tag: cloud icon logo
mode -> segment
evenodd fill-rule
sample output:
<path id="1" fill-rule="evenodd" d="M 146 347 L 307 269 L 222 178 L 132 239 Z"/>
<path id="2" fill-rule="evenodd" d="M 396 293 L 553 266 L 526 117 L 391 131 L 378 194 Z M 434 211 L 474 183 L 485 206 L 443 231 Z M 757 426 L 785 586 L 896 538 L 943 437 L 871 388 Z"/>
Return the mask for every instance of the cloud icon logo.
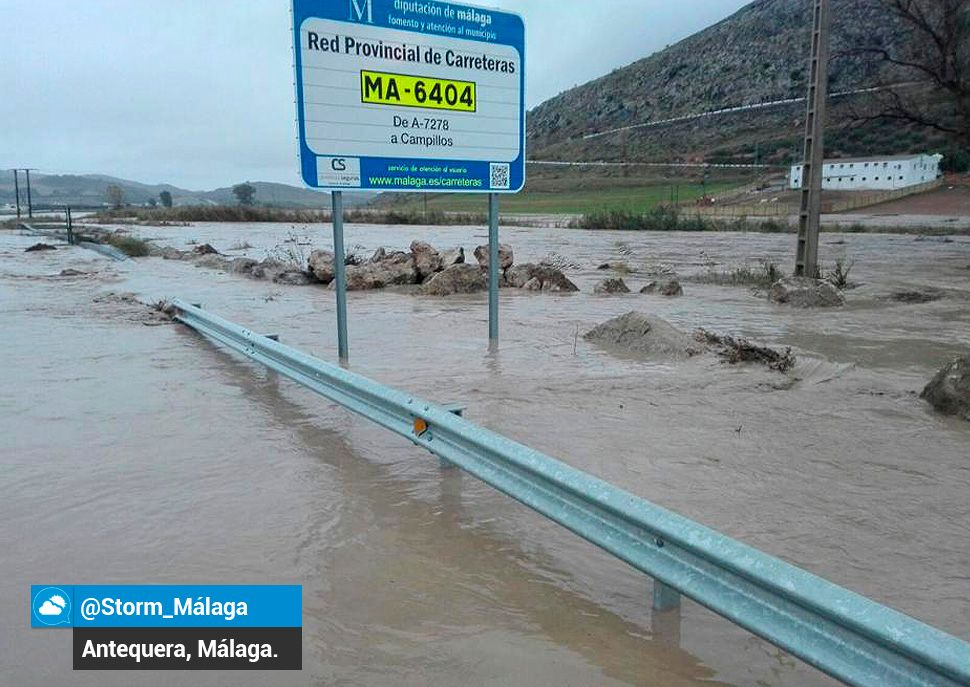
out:
<path id="1" fill-rule="evenodd" d="M 32 606 L 35 617 L 43 624 L 47 625 L 70 624 L 70 608 L 69 595 L 61 589 L 53 587 L 49 587 L 41 590 L 35 595 Z"/>

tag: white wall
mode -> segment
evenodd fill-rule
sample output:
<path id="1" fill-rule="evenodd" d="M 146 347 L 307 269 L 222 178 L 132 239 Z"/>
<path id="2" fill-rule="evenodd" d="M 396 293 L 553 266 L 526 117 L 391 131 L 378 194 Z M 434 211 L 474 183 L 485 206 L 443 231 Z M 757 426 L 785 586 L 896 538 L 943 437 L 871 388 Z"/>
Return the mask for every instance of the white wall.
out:
<path id="1" fill-rule="evenodd" d="M 838 160 L 827 160 L 823 167 L 823 190 L 893 190 L 926 183 L 935 179 L 940 175 L 941 155 L 915 155 L 911 158 L 901 159 L 887 159 L 873 158 L 869 160 L 842 162 Z M 796 165 L 791 167 L 790 180 L 790 188 L 794 190 L 802 189 L 802 165 Z"/>

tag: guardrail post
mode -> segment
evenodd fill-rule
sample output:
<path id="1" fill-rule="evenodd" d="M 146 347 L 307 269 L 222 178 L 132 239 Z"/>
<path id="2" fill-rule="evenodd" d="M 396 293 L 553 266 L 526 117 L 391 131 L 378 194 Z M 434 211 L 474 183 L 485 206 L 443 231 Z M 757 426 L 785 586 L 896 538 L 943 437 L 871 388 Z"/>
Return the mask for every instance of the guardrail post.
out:
<path id="1" fill-rule="evenodd" d="M 652 599 L 652 607 L 654 611 L 665 611 L 679 608 L 681 601 L 681 594 L 675 589 L 669 586 L 657 579 L 654 579 Z"/>

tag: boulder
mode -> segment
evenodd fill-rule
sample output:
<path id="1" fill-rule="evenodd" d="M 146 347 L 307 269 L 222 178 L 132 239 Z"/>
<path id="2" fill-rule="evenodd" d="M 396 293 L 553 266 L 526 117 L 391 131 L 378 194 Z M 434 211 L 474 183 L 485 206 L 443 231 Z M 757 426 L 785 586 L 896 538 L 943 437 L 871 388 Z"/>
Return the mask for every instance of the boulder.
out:
<path id="1" fill-rule="evenodd" d="M 505 244 L 499 244 L 499 265 L 500 271 L 505 271 L 513 265 L 514 260 L 514 256 L 512 248 Z M 489 266 L 489 249 L 487 245 L 482 245 L 475 248 L 474 252 L 474 256 L 483 270 L 487 270 Z"/>
<path id="2" fill-rule="evenodd" d="M 487 286 L 487 281 L 479 266 L 461 263 L 451 266 L 433 276 L 422 288 L 423 293 L 428 295 L 441 296 L 464 293 L 473 293 L 485 290 Z"/>
<path id="3" fill-rule="evenodd" d="M 258 265 L 258 261 L 250 258 L 236 258 L 229 264 L 228 268 L 231 273 L 240 274 L 249 274 L 256 265 Z"/>
<path id="4" fill-rule="evenodd" d="M 334 278 L 334 255 L 331 251 L 323 250 L 317 250 L 312 252 L 309 258 L 309 270 L 318 281 L 324 284 L 329 284 Z"/>
<path id="5" fill-rule="evenodd" d="M 414 240 L 410 245 L 410 250 L 413 258 L 418 280 L 423 280 L 435 273 L 441 271 L 443 267 L 443 262 L 440 253 L 429 244 L 425 242 Z"/>
<path id="6" fill-rule="evenodd" d="M 193 252 L 198 255 L 218 255 L 219 253 L 214 247 L 207 243 L 198 245 L 193 248 Z"/>
<path id="7" fill-rule="evenodd" d="M 539 281 L 539 289 L 533 283 L 528 290 L 539 290 L 553 292 L 575 292 L 579 290 L 577 286 L 567 278 L 561 270 L 551 265 L 543 263 L 538 264 L 526 263 L 519 265 L 514 265 L 505 271 L 505 280 L 508 286 L 515 288 L 526 288 L 534 279 Z"/>
<path id="8" fill-rule="evenodd" d="M 386 259 L 387 255 L 385 247 L 379 247 L 374 253 L 371 258 L 370 262 L 376 263 Z"/>
<path id="9" fill-rule="evenodd" d="M 542 281 L 536 277 L 531 277 L 521 288 L 528 291 L 542 291 Z"/>
<path id="10" fill-rule="evenodd" d="M 312 283 L 312 277 L 306 272 L 299 270 L 288 270 L 277 274 L 273 278 L 273 282 L 279 284 L 301 286 Z"/>
<path id="11" fill-rule="evenodd" d="M 292 267 L 281 261 L 272 258 L 268 258 L 250 268 L 250 275 L 256 279 L 273 279 L 279 274 L 293 269 Z"/>
<path id="12" fill-rule="evenodd" d="M 52 245 L 43 243 L 37 243 L 25 249 L 25 252 L 32 252 L 49 251 L 56 250 L 56 247 Z"/>
<path id="13" fill-rule="evenodd" d="M 346 266 L 347 287 L 348 291 L 379 289 L 389 286 L 415 284 L 417 275 L 412 254 L 398 251 L 387 254 L 384 259 L 378 262 L 368 262 L 358 265 Z M 329 286 L 335 289 L 335 282 L 331 281 Z"/>
<path id="14" fill-rule="evenodd" d="M 829 281 L 804 277 L 786 277 L 773 284 L 769 291 L 769 299 L 774 302 L 803 308 L 814 307 L 835 307 L 844 305 L 844 298 L 841 292 L 833 285 Z"/>
<path id="15" fill-rule="evenodd" d="M 661 319 L 636 312 L 630 312 L 624 315 L 611 319 L 589 331 L 583 336 L 586 340 L 623 352 L 663 358 L 686 358 L 701 353 L 704 349 L 692 338 Z"/>
<path id="16" fill-rule="evenodd" d="M 533 272 L 537 269 L 537 265 L 530 263 L 515 265 L 506 270 L 505 275 L 505 279 L 508 286 L 515 288 L 523 288 L 528 282 L 534 278 Z"/>
<path id="17" fill-rule="evenodd" d="M 595 285 L 593 291 L 596 294 L 607 294 L 630 293 L 630 290 L 621 278 L 607 278 Z"/>
<path id="18" fill-rule="evenodd" d="M 456 247 L 455 249 L 444 251 L 441 255 L 442 265 L 442 269 L 446 269 L 446 268 L 456 264 L 463 264 L 465 261 L 465 255 L 463 247 Z"/>
<path id="19" fill-rule="evenodd" d="M 970 356 L 965 356 L 955 360 L 944 366 L 923 390 L 921 397 L 929 402 L 937 411 L 949 415 L 958 415 L 970 421 Z"/>
<path id="20" fill-rule="evenodd" d="M 640 294 L 651 294 L 656 293 L 665 296 L 679 296 L 683 294 L 683 288 L 677 279 L 661 279 L 663 280 L 653 281 L 649 283 L 640 290 Z"/>

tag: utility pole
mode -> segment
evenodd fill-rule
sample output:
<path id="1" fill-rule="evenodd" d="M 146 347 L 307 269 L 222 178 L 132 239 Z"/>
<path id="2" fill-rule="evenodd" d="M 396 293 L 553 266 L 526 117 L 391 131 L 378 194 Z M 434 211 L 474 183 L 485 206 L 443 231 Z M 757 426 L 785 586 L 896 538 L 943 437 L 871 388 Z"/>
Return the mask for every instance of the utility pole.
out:
<path id="1" fill-rule="evenodd" d="M 25 168 L 27 192 L 28 218 L 32 218 L 32 199 L 31 195 L 30 174 L 31 169 Z"/>
<path id="2" fill-rule="evenodd" d="M 15 186 L 15 197 L 16 211 L 18 223 L 21 218 L 20 196 L 19 193 L 19 169 L 13 169 Z"/>
<path id="3" fill-rule="evenodd" d="M 812 47 L 809 88 L 807 100 L 806 127 L 802 179 L 801 201 L 795 275 L 814 278 L 817 272 L 824 157 L 824 136 L 827 98 L 831 19 L 830 10 L 830 0 L 813 0 L 813 16 Z"/>

